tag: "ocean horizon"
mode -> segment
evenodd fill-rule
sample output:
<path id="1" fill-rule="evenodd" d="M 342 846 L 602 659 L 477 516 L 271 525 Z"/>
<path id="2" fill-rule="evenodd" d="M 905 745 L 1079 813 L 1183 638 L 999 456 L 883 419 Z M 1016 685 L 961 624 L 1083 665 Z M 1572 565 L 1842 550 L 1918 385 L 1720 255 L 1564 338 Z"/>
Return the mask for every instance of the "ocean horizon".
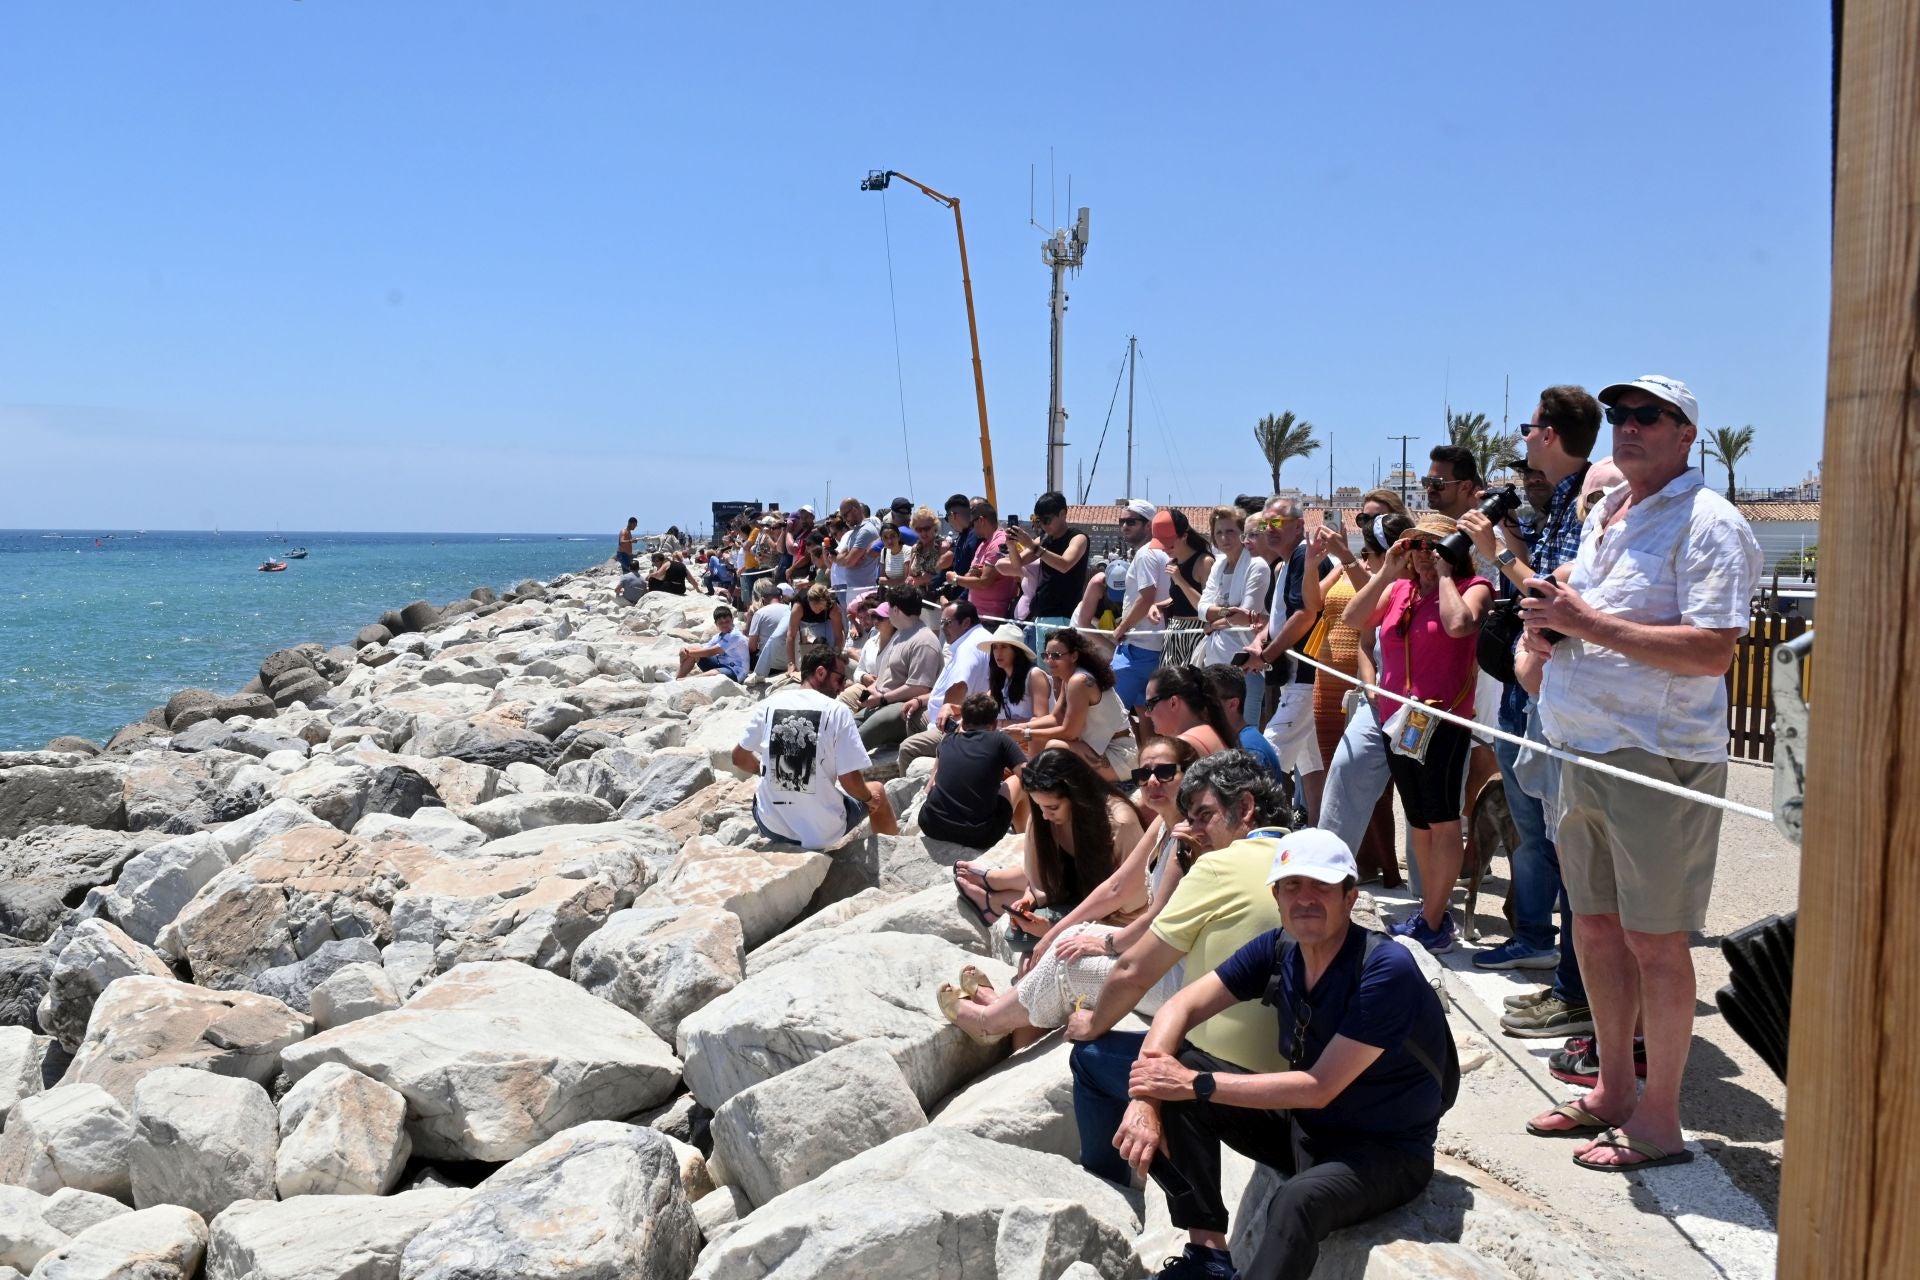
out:
<path id="1" fill-rule="evenodd" d="M 498 589 L 530 577 L 543 580 L 599 565 L 614 553 L 614 534 L 111 529 L 0 529 L 0 750 L 37 749 L 55 736 L 75 734 L 101 742 L 184 687 L 205 687 L 227 695 L 248 682 L 267 653 L 301 643 L 342 644 L 384 612 L 423 598 L 439 606 L 482 585 Z M 259 564 L 300 546 L 310 553 L 283 572 L 258 573 Z"/>

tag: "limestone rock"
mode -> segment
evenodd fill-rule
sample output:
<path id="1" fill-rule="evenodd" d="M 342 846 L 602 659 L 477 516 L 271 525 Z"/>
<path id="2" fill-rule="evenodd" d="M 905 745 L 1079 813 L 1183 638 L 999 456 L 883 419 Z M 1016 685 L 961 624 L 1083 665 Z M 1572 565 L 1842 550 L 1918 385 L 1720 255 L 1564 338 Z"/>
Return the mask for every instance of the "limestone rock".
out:
<path id="1" fill-rule="evenodd" d="M 714 1112 L 711 1131 L 715 1150 L 724 1161 L 731 1181 L 757 1206 L 816 1177 L 849 1158 L 927 1124 L 923 1110 L 890 1053 L 879 1043 L 863 1042 L 839 1048 L 737 1093 Z"/>
<path id="2" fill-rule="evenodd" d="M 366 811 L 366 802 L 374 780 L 374 771 L 363 766 L 339 763 L 330 758 L 320 758 L 301 770 L 284 778 L 277 785 L 277 798 L 291 800 L 341 832 L 350 831 Z"/>
<path id="3" fill-rule="evenodd" d="M 1072 1045 L 1056 1032 L 1015 1054 L 948 1099 L 931 1117 L 932 1125 L 957 1128 L 1005 1144 L 1059 1155 L 1078 1162 L 1080 1147 L 1069 1058 Z"/>
<path id="4" fill-rule="evenodd" d="M 746 777 L 731 761 L 732 749 L 742 741 L 751 712 L 745 708 L 727 711 L 713 711 L 701 717 L 685 744 L 694 751 L 704 754 L 717 777 Z"/>
<path id="5" fill-rule="evenodd" d="M 641 1019 L 665 1041 L 672 1044 L 681 1019 L 737 985 L 743 975 L 744 949 L 740 921 L 732 912 L 716 907 L 644 907 L 615 912 L 601 929 L 586 939 L 573 954 L 571 968 L 573 982 Z"/>
<path id="6" fill-rule="evenodd" d="M 75 1236 L 97 1224 L 128 1213 L 128 1206 L 110 1197 L 68 1186 L 57 1191 L 48 1197 L 40 1208 L 40 1215 L 48 1224 L 70 1236 Z"/>
<path id="7" fill-rule="evenodd" d="M 550 740 L 540 734 L 499 722 L 479 719 L 456 719 L 441 723 L 411 745 L 416 754 L 427 756 L 443 756 L 500 769 L 511 763 L 522 762 L 543 766 L 553 757 L 556 749 Z"/>
<path id="8" fill-rule="evenodd" d="M 0 1268 L 16 1268 L 16 1274 L 30 1272 L 43 1256 L 67 1243 L 70 1234 L 47 1222 L 43 1215 L 50 1198 L 22 1187 L 0 1185 Z"/>
<path id="9" fill-rule="evenodd" d="M 96 1085 L 66 1083 L 20 1101 L 12 1110 L 0 1139 L 0 1182 L 47 1194 L 66 1186 L 126 1200 L 130 1198 L 127 1149 L 134 1129 L 128 1109 Z"/>
<path id="10" fill-rule="evenodd" d="M 318 1028 L 325 1030 L 399 1007 L 401 1002 L 386 971 L 379 962 L 349 964 L 335 971 L 313 988 L 310 998 L 310 1011 Z"/>
<path id="11" fill-rule="evenodd" d="M 516 795 L 501 797 L 467 809 L 460 816 L 494 839 L 556 825 L 574 825 L 610 821 L 615 815 L 614 808 L 605 801 L 592 796 L 561 792 L 531 795 Z"/>
<path id="12" fill-rule="evenodd" d="M 219 805 L 228 767 L 225 748 L 216 741 L 198 755 L 143 752 L 126 766 L 122 774 L 122 801 L 128 830 L 151 830 L 172 835 L 186 834 L 240 815 L 222 812 Z"/>
<path id="13" fill-rule="evenodd" d="M 164 1204 L 119 1216 L 92 1226 L 43 1258 L 33 1274 L 33 1280 L 190 1280 L 198 1274 L 209 1234 L 203 1219 L 188 1208 Z"/>
<path id="14" fill-rule="evenodd" d="M 463 1189 L 415 1189 L 387 1197 L 352 1195 L 306 1196 L 278 1203 L 265 1200 L 239 1202 L 215 1220 L 207 1249 L 206 1280 L 393 1280 L 400 1275 L 400 1258 L 408 1243 L 426 1226 L 456 1209 L 468 1193 Z"/>
<path id="15" fill-rule="evenodd" d="M 939 983 L 950 982 L 969 963 L 978 963 L 999 986 L 1011 981 L 1011 970 L 1001 963 L 966 952 L 940 939 L 898 934 L 877 934 L 827 942 L 806 955 L 757 974 L 682 1021 L 678 1034 L 688 1085 L 703 1104 L 715 1109 L 741 1090 L 849 1043 L 870 1039 L 884 1046 L 901 1067 L 923 1108 L 930 1107 L 1004 1055 L 1005 1045 L 979 1045 L 940 1015 L 934 1000 Z"/>
<path id="16" fill-rule="evenodd" d="M 328 825 L 322 819 L 293 800 L 278 799 L 255 811 L 220 827 L 211 833 L 229 863 L 243 861 L 257 848 L 273 837 L 298 828 Z"/>
<path id="17" fill-rule="evenodd" d="M 366 814 L 351 832 L 355 837 L 370 842 L 395 841 L 420 845 L 444 854 L 459 855 L 477 848 L 487 842 L 486 834 L 462 820 L 447 808 L 429 807 L 417 810 L 411 817 L 401 818 L 385 813 Z"/>
<path id="18" fill-rule="evenodd" d="M 732 1186 L 723 1186 L 694 1201 L 692 1208 L 702 1236 L 710 1243 L 718 1241 L 741 1219 L 753 1211 L 753 1206 L 742 1192 Z"/>
<path id="19" fill-rule="evenodd" d="M 428 1159 L 509 1160 L 576 1122 L 632 1115 L 673 1095 L 681 1064 L 643 1022 L 554 975 L 512 962 L 460 965 L 422 989 L 401 1008 L 324 1032 L 284 1053 L 285 1069 L 296 1080 L 326 1062 L 340 1062 L 400 1092 L 409 1101 L 409 1131 L 417 1154 Z"/>
<path id="20" fill-rule="evenodd" d="M 79 1049 L 96 1002 L 109 985 L 124 978 L 139 975 L 172 978 L 171 970 L 154 952 L 131 939 L 121 929 L 104 919 L 83 920 L 54 964 L 48 992 L 39 1021 L 70 1053 Z"/>
<path id="21" fill-rule="evenodd" d="M 699 1232 L 684 1191 L 671 1141 L 654 1131 L 610 1122 L 585 1123 L 556 1135 L 499 1170 L 454 1211 L 419 1233 L 406 1248 L 400 1274 L 403 1280 L 464 1280 L 482 1275 L 508 1275 L 527 1280 L 686 1280 L 699 1250 Z"/>
<path id="22" fill-rule="evenodd" d="M 0 1026 L 0 1129 L 4 1129 L 9 1112 L 22 1099 L 42 1092 L 45 1086 L 45 1064 L 52 1041 L 49 1037 L 37 1035 L 26 1026 Z"/>
<path id="23" fill-rule="evenodd" d="M 55 955 L 49 946 L 0 946 L 0 1027 L 17 1027 L 32 1030 L 39 1029 L 38 1008 L 48 989 Z"/>
<path id="24" fill-rule="evenodd" d="M 231 862 L 219 837 L 211 833 L 195 833 L 158 843 L 136 854 L 125 864 L 104 905 L 105 912 L 131 939 L 151 947 L 162 929 L 173 920 L 200 889 Z"/>
<path id="25" fill-rule="evenodd" d="M 1104 1273 L 1085 1262 L 1084 1258 L 1108 1256 L 1109 1225 L 1098 1218 L 1083 1204 L 1053 1198 L 1010 1206 L 1001 1217 L 994 1250 L 994 1273 L 999 1280 L 1051 1280 L 1071 1274 L 1077 1268 L 1098 1278 L 1106 1274 L 1139 1275 L 1138 1264 L 1126 1272 Z"/>
<path id="26" fill-rule="evenodd" d="M 412 1150 L 405 1128 L 406 1101 L 397 1091 L 339 1064 L 327 1062 L 303 1078 L 282 1097 L 279 1108 L 279 1143 L 275 1166 L 275 1184 L 282 1199 L 311 1194 L 340 1195 L 383 1195 L 394 1187 Z"/>
<path id="27" fill-rule="evenodd" d="M 110 763 L 69 768 L 26 766 L 0 769 L 0 837 L 16 837 L 42 826 L 67 825 L 115 830 L 126 828 L 125 802 L 121 792 L 121 768 Z"/>
<path id="28" fill-rule="evenodd" d="M 549 739 L 555 738 L 566 729 L 586 718 L 586 711 L 564 700 L 555 699 L 537 704 L 527 711 L 525 722 L 526 729 Z"/>
<path id="29" fill-rule="evenodd" d="M 662 754 L 653 757 L 651 762 L 636 779 L 621 803 L 620 816 L 627 819 L 647 817 L 673 808 L 714 781 L 714 774 L 709 761 L 693 755 Z"/>
<path id="30" fill-rule="evenodd" d="M 134 1132 L 128 1151 L 133 1201 L 137 1208 L 180 1204 L 211 1220 L 234 1201 L 273 1197 L 279 1119 L 265 1089 L 251 1081 L 173 1066 L 148 1073 L 136 1087 L 133 1110 Z"/>
<path id="31" fill-rule="evenodd" d="M 307 1036 L 312 1022 L 271 998 L 246 992 L 219 992 L 168 978 L 134 976 L 115 982 L 97 1001 L 89 1030 L 64 1078 L 70 1083 L 99 1085 L 124 1104 L 131 1105 L 137 1083 L 148 1071 L 180 1065 L 268 1085 L 280 1070 L 282 1050 Z"/>
<path id="32" fill-rule="evenodd" d="M 43 942 L 57 925 L 64 901 L 76 901 L 90 888 L 111 883 L 125 864 L 143 849 L 158 842 L 158 837 L 92 829 L 84 826 L 36 824 L 27 834 L 0 840 L 0 932 L 26 941 Z M 6 780 L 23 771 L 19 769 L 0 770 L 0 834 L 4 834 L 10 816 L 5 792 Z"/>
<path id="33" fill-rule="evenodd" d="M 825 854 L 800 851 L 756 851 L 715 845 L 703 840 L 689 841 L 659 882 L 638 901 L 639 906 L 712 906 L 727 909 L 740 918 L 746 946 L 756 947 L 799 918 L 831 865 Z"/>
<path id="34" fill-rule="evenodd" d="M 956 861 L 982 859 L 982 851 L 914 835 L 887 836 L 874 834 L 862 827 L 860 834 L 831 850 L 834 866 L 822 890 L 822 901 L 831 901 L 874 885 L 895 892 L 914 892 L 952 882 L 952 867 Z"/>
<path id="35" fill-rule="evenodd" d="M 950 881 L 903 897 L 888 897 L 886 890 L 874 889 L 830 905 L 789 932 L 768 942 L 748 957 L 747 972 L 751 974 L 800 955 L 829 940 L 878 933 L 917 934 L 941 938 L 978 955 L 993 955 L 990 933 L 966 907 Z M 824 917 L 824 923 L 811 929 L 802 927 Z M 847 911 L 846 902 L 865 905 Z"/>
<path id="36" fill-rule="evenodd" d="M 333 975 L 350 966 L 378 966 L 380 959 L 379 949 L 364 936 L 323 942 L 311 955 L 294 963 L 269 969 L 252 978 L 248 983 L 249 989 L 277 1000 L 300 1013 L 310 1013 L 312 991 Z"/>
<path id="37" fill-rule="evenodd" d="M 554 787 L 554 779 L 539 767 L 524 763 L 512 763 L 501 771 L 503 775 L 503 786 L 511 786 L 514 794 L 531 795 L 551 790 L 567 790 Z"/>
<path id="38" fill-rule="evenodd" d="M 1005 1221 L 1017 1208 L 1067 1220 L 1056 1236 L 1078 1239 L 1079 1254 L 1100 1276 L 1130 1280 L 1143 1272 L 1131 1240 L 1139 1224 L 1121 1192 L 1060 1157 L 1021 1150 L 946 1128 L 923 1128 L 858 1155 L 756 1211 L 703 1253 L 694 1280 L 822 1280 L 864 1276 L 912 1276 L 919 1280 L 965 1280 L 1000 1276 L 999 1247 Z M 1044 1223 L 1016 1218 L 1015 1230 L 1026 1239 L 1045 1238 Z"/>

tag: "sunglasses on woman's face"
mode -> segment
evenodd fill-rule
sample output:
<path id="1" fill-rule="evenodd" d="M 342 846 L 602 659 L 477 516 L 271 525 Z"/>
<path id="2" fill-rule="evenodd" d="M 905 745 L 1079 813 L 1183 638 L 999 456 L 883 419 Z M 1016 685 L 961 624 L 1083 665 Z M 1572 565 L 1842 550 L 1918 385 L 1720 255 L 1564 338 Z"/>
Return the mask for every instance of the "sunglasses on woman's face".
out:
<path id="1" fill-rule="evenodd" d="M 1136 767 L 1132 772 L 1132 780 L 1135 786 L 1143 786 L 1150 778 L 1163 782 L 1170 782 L 1180 774 L 1182 767 L 1173 763 L 1163 763 L 1156 765 Z"/>
<path id="2" fill-rule="evenodd" d="M 1072 655 L 1065 651 L 1050 648 L 1043 651 L 1043 657 L 1050 662 L 1055 662 L 1068 660 Z"/>

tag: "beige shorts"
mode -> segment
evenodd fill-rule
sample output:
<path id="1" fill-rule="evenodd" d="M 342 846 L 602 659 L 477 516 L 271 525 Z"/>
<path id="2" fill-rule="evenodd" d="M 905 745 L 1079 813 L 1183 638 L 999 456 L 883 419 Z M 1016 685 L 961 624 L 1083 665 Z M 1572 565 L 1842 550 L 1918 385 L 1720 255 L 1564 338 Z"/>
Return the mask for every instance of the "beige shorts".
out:
<path id="1" fill-rule="evenodd" d="M 1626 929 L 1653 934 L 1698 931 L 1705 927 L 1716 861 L 1722 810 L 1569 764 L 1560 771 L 1558 851 L 1570 906 L 1576 914 L 1615 914 Z M 1633 748 L 1589 757 L 1625 770 L 1717 797 L 1725 795 L 1728 765 L 1672 759 Z"/>

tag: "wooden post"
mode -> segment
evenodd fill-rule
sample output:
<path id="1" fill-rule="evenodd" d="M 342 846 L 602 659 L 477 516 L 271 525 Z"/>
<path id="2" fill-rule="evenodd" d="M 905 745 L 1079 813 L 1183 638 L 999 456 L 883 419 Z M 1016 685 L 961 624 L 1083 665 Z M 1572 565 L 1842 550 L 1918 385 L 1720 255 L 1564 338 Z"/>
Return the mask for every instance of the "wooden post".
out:
<path id="1" fill-rule="evenodd" d="M 1920 686 L 1920 496 L 1915 486 L 1920 433 L 1920 0 L 1852 0 L 1845 8 L 1836 145 L 1831 332 L 1821 539 L 1821 605 L 1817 617 L 1817 663 L 1828 673 L 1812 706 L 1780 1225 L 1779 1276 L 1839 1280 L 1907 1280 L 1920 1275 L 1920 958 L 1920 721 L 1913 708 Z"/>

